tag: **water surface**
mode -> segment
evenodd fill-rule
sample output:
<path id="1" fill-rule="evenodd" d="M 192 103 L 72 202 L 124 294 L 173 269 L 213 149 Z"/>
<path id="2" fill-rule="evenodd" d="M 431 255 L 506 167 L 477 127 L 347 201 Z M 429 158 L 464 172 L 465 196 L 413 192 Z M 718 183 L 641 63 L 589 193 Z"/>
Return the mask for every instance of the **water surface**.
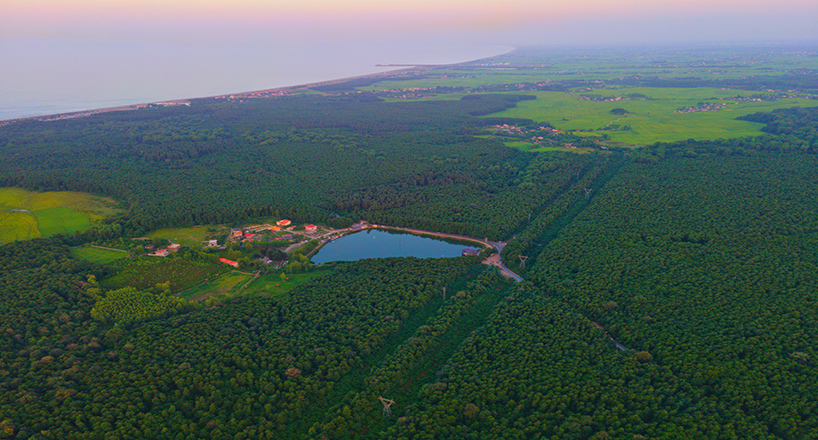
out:
<path id="1" fill-rule="evenodd" d="M 355 261 L 368 258 L 409 257 L 426 258 L 444 258 L 461 256 L 463 249 L 475 247 L 464 244 L 454 244 L 440 240 L 406 233 L 398 233 L 372 229 L 347 235 L 325 245 L 312 259 L 313 263 L 320 264 L 333 261 Z"/>
<path id="2" fill-rule="evenodd" d="M 291 86 L 382 72 L 397 69 L 376 64 L 447 64 L 468 61 L 507 52 L 510 48 L 502 46 L 454 44 L 435 44 L 410 42 L 381 45 L 375 43 L 319 42 L 265 41 L 250 44 L 225 42 L 221 44 L 170 44 L 148 41 L 117 41 L 88 38 L 0 37 L 0 120 L 170 100 L 211 96 Z"/>

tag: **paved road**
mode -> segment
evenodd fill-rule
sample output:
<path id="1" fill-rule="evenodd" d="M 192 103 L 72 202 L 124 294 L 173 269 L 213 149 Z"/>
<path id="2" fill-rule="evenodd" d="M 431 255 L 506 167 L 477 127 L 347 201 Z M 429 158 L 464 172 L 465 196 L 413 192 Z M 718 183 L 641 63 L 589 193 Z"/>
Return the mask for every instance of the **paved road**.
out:
<path id="1" fill-rule="evenodd" d="M 491 265 L 499 268 L 503 275 L 513 279 L 518 282 L 522 282 L 523 278 L 506 267 L 503 263 L 500 255 L 505 244 L 504 242 L 494 242 L 487 239 L 480 239 L 463 235 L 443 233 L 409 228 L 379 225 L 375 228 L 397 230 L 411 233 L 443 238 L 448 238 L 479 243 L 482 245 L 495 248 L 497 251 L 495 258 L 490 257 L 483 261 L 483 264 Z M 321 240 L 323 245 L 329 236 L 351 232 L 355 232 L 367 229 L 359 229 L 346 228 L 338 230 L 332 230 L 319 235 L 312 236 L 312 238 Z M 306 241 L 289 245 L 284 251 L 288 253 L 293 250 L 307 243 Z M 320 249 L 319 245 L 315 250 Z"/>
<path id="2" fill-rule="evenodd" d="M 506 243 L 503 242 L 494 242 L 487 239 L 480 239 L 463 235 L 442 233 L 409 228 L 385 226 L 379 225 L 378 228 L 399 230 L 416 234 L 420 234 L 444 238 L 451 238 L 465 241 L 469 241 L 479 243 L 489 247 L 494 247 L 497 251 L 497 256 L 496 260 L 491 259 L 487 259 L 482 263 L 495 266 L 499 268 L 504 275 L 514 279 L 516 282 L 522 282 L 523 278 L 506 267 L 502 261 L 501 254 L 502 250 Z"/>

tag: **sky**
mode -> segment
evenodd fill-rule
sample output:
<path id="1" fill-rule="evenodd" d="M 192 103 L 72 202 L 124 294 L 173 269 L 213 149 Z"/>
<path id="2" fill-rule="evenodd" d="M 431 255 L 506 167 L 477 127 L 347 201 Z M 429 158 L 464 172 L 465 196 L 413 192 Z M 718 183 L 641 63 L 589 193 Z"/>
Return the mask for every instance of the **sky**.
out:
<path id="1" fill-rule="evenodd" d="M 818 42 L 818 3 L 813 0 L 617 0 L 281 0 L 4 0 L 0 6 L 0 119 L 122 104 L 256 90 L 372 73 L 378 63 L 410 63 L 427 64 L 460 62 L 504 52 L 517 45 L 541 45 L 555 47 L 675 44 Z"/>
<path id="2" fill-rule="evenodd" d="M 334 38 L 363 39 L 445 38 L 500 44 L 562 43 L 592 44 L 656 42 L 684 42 L 814 40 L 818 35 L 818 4 L 812 0 L 663 0 L 445 0 L 55 0 L 13 0 L 0 3 L 0 36 L 34 36 L 138 39 L 142 40 L 175 38 L 182 41 L 211 43 L 259 38 L 284 38 L 293 42 Z"/>

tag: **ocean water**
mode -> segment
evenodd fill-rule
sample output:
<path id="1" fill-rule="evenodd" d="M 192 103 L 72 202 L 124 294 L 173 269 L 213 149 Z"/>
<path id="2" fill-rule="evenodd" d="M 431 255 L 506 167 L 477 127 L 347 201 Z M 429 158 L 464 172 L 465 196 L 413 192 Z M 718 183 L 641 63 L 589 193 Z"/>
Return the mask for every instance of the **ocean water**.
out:
<path id="1" fill-rule="evenodd" d="M 73 38 L 44 38 L 2 38 L 0 46 L 0 120 L 176 99 L 202 97 L 282 87 L 369 74 L 395 69 L 376 64 L 448 64 L 483 58 L 507 52 L 511 47 L 479 44 L 421 42 L 413 41 L 369 42 L 351 41 L 296 42 L 290 41 L 242 43 L 232 42 L 201 44 L 168 44 L 156 42 L 117 41 Z"/>

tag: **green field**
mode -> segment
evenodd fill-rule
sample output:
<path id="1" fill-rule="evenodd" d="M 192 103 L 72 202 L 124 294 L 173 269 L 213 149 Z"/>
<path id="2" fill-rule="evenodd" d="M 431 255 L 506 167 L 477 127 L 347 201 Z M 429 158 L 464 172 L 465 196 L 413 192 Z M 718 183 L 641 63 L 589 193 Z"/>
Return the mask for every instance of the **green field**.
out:
<path id="1" fill-rule="evenodd" d="M 115 261 L 111 266 L 117 271 L 116 275 L 100 281 L 102 287 L 108 289 L 117 289 L 129 286 L 144 290 L 153 287 L 158 284 L 169 283 L 172 291 L 177 292 L 188 289 L 204 279 L 213 278 L 227 270 L 226 266 L 220 263 L 204 261 L 192 261 L 188 259 L 171 256 L 163 258 L 159 257 L 142 256 L 137 258 Z"/>
<path id="2" fill-rule="evenodd" d="M 526 92 L 535 95 L 538 99 L 519 102 L 516 107 L 489 116 L 533 119 L 540 123 L 550 123 L 556 128 L 568 131 L 592 131 L 591 135 L 608 134 L 610 141 L 636 145 L 646 145 L 661 141 L 668 142 L 690 139 L 706 140 L 734 138 L 760 134 L 761 124 L 736 120 L 737 117 L 758 112 L 797 106 L 813 106 L 817 104 L 814 100 L 795 98 L 756 102 L 738 102 L 727 99 L 740 95 L 744 97 L 763 93 L 709 88 L 680 89 L 676 88 L 624 88 L 592 90 L 585 93 L 545 92 Z M 726 103 L 726 108 L 717 111 L 678 113 L 673 111 L 683 107 L 697 106 L 699 102 L 717 104 Z M 579 100 L 590 95 L 609 97 L 625 96 L 637 93 L 648 97 L 643 100 L 597 101 Z M 631 131 L 599 130 L 612 123 L 631 126 Z M 624 108 L 629 113 L 621 116 L 610 113 L 613 108 Z"/>
<path id="3" fill-rule="evenodd" d="M 71 249 L 71 255 L 75 258 L 82 259 L 96 263 L 105 264 L 129 256 L 128 252 L 111 250 L 94 247 L 80 247 Z"/>
<path id="4" fill-rule="evenodd" d="M 99 222 L 104 218 L 120 212 L 114 200 L 85 193 L 71 192 L 52 192 L 38 193 L 15 188 L 0 188 L 0 244 L 18 240 L 26 240 L 39 237 L 46 237 L 58 234 L 82 231 Z"/>
<path id="5" fill-rule="evenodd" d="M 163 229 L 152 232 L 147 236 L 153 239 L 166 239 L 173 243 L 179 244 L 183 246 L 192 247 L 201 247 L 203 242 L 208 234 L 208 226 L 195 226 L 197 227 Z"/>
<path id="6" fill-rule="evenodd" d="M 253 275 L 237 272 L 226 273 L 208 281 L 199 284 L 179 293 L 180 297 L 192 300 L 202 300 L 212 296 L 241 294 L 246 295 L 263 295 L 272 296 L 285 294 L 294 288 L 316 278 L 333 272 L 333 269 L 319 269 L 314 271 L 300 274 L 286 274 L 287 280 L 282 280 L 280 273 L 263 275 L 255 279 Z"/>

